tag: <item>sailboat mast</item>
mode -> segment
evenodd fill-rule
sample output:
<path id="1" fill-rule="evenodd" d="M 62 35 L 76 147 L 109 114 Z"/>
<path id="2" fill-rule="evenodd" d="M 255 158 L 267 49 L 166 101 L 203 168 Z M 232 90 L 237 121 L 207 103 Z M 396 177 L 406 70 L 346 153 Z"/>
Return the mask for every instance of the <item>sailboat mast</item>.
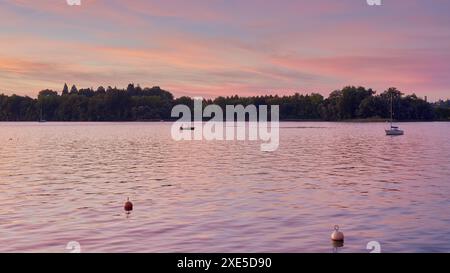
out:
<path id="1" fill-rule="evenodd" d="M 391 92 L 391 128 L 393 124 L 393 95 Z"/>
<path id="2" fill-rule="evenodd" d="M 39 122 L 43 122 L 44 121 L 43 116 L 43 103 L 41 103 L 40 108 L 40 113 Z"/>

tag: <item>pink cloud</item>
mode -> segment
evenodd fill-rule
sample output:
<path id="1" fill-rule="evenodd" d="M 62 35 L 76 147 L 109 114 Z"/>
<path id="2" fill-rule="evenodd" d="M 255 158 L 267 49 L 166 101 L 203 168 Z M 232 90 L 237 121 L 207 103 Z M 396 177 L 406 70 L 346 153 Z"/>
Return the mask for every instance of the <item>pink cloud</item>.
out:
<path id="1" fill-rule="evenodd" d="M 409 12 L 404 12 L 400 3 L 391 3 L 376 11 L 352 1 L 285 1 L 195 1 L 154 1 L 84 0 L 82 7 L 68 7 L 64 0 L 45 1 L 17 0 L 5 0 L 4 8 L 0 9 L 0 22 L 4 28 L 0 32 L 0 89 L 33 95 L 42 88 L 58 88 L 66 81 L 85 86 L 110 85 L 124 86 L 130 81 L 144 85 L 160 85 L 178 94 L 226 95 L 231 93 L 252 94 L 319 91 L 325 93 L 348 84 L 363 85 L 380 89 L 395 85 L 403 89 L 437 97 L 448 96 L 450 59 L 447 49 L 450 45 L 448 18 L 436 15 L 435 11 L 423 10 L 424 4 L 419 1 L 408 1 Z"/>

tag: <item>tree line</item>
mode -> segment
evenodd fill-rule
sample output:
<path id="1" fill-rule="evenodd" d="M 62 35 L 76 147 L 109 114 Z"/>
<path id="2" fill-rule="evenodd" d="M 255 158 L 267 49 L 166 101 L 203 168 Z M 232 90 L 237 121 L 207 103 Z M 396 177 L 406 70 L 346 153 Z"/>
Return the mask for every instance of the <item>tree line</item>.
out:
<path id="1" fill-rule="evenodd" d="M 93 88 L 79 89 L 74 85 L 70 88 L 65 84 L 63 89 L 59 92 L 47 89 L 40 92 L 37 98 L 14 95 L 8 96 L 0 93 L 0 121 L 36 121 L 40 120 L 53 121 L 141 121 L 172 120 L 171 112 L 173 105 L 184 104 L 193 108 L 193 99 L 189 97 L 176 98 L 169 92 L 158 87 L 144 88 L 130 83 L 126 89 L 99 86 L 95 91 Z M 394 119 L 401 121 L 414 121 L 450 120 L 450 100 L 430 103 L 414 94 L 410 95 L 405 95 L 395 88 L 390 88 L 379 94 L 373 90 L 363 87 L 347 86 L 342 89 L 334 91 L 326 98 L 317 93 L 303 95 L 298 93 L 288 96 L 269 95 L 263 96 L 241 97 L 237 95 L 204 100 L 202 105 L 217 104 L 225 110 L 225 105 L 280 105 L 280 120 L 314 120 L 337 121 L 357 119 L 390 119 L 391 98 L 394 106 Z"/>

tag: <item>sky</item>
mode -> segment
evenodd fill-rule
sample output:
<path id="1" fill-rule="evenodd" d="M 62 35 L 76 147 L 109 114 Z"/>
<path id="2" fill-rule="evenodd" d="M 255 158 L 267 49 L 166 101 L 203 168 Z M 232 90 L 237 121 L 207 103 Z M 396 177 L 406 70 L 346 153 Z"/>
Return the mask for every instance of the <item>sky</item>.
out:
<path id="1" fill-rule="evenodd" d="M 0 93 L 36 96 L 39 91 L 47 88 L 60 91 L 65 83 L 79 87 L 117 86 L 124 89 L 129 82 L 146 86 L 160 86 L 178 97 L 184 95 L 210 97 L 233 95 L 253 95 L 306 93 L 317 92 L 326 96 L 332 91 L 348 85 L 360 85 L 373 88 L 379 92 L 393 86 L 408 94 L 413 93 L 434 100 L 450 97 L 450 0 L 383 0 L 381 6 L 369 6 L 365 0 L 103 0 L 81 0 L 81 6 L 68 6 L 66 0 L 0 0 Z"/>

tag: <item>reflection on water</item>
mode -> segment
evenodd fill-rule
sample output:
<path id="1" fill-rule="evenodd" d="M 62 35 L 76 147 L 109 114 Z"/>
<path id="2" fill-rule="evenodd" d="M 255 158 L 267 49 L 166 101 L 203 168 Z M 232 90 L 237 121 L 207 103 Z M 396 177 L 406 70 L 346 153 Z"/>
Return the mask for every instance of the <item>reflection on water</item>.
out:
<path id="1" fill-rule="evenodd" d="M 280 149 L 274 153 L 260 152 L 259 142 L 175 142 L 170 138 L 170 123 L 0 123 L 0 251 L 27 252 L 64 252 L 69 241 L 80 242 L 83 252 L 331 252 L 367 252 L 366 246 L 369 241 L 379 241 L 384 252 L 450 252 L 450 246 L 450 166 L 450 123 L 416 123 L 402 124 L 407 134 L 401 137 L 385 137 L 384 124 L 334 123 L 282 123 L 280 133 Z M 334 246 L 329 238 L 335 224 L 339 224 L 346 237 L 345 246 Z M 122 209 L 127 196 L 134 202 L 134 211 L 128 215 Z"/>

